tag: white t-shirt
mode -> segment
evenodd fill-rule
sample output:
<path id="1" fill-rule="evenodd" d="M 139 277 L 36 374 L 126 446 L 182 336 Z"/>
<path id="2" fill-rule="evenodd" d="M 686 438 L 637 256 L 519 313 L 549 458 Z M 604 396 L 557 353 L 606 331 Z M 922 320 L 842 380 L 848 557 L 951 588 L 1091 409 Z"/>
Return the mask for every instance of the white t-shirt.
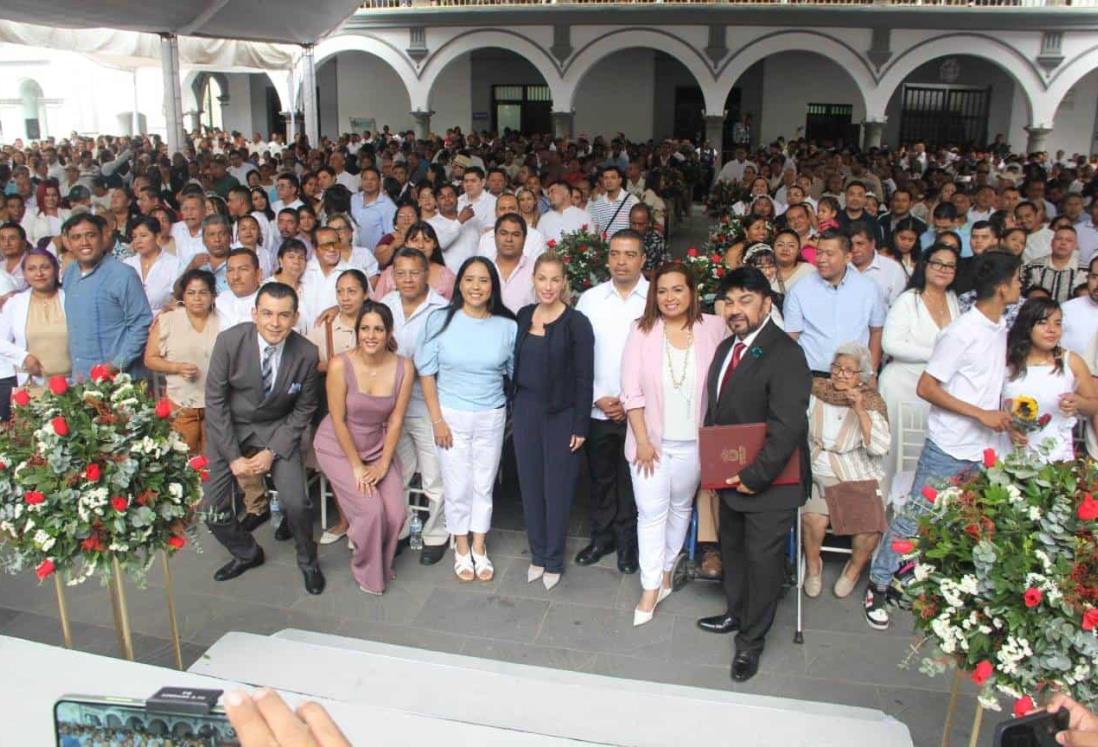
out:
<path id="1" fill-rule="evenodd" d="M 619 397 L 621 393 L 621 368 L 626 340 L 634 321 L 642 315 L 645 307 L 649 282 L 642 276 L 631 293 L 625 299 L 618 293 L 612 281 L 607 281 L 583 293 L 576 307 L 581 312 L 588 317 L 593 329 L 595 340 L 593 402 L 607 396 Z M 606 420 L 606 416 L 599 408 L 592 406 L 592 418 Z"/>
<path id="2" fill-rule="evenodd" d="M 938 380 L 946 392 L 960 400 L 985 410 L 998 410 L 1001 405 L 1001 394 L 1006 375 L 1006 354 L 1007 328 L 1005 321 L 992 322 L 976 306 L 953 321 L 939 334 L 925 372 Z M 981 461 L 984 448 L 999 448 L 1002 441 L 1000 436 L 977 421 L 931 405 L 928 421 L 927 438 L 956 460 Z"/>
<path id="3" fill-rule="evenodd" d="M 222 292 L 216 297 L 215 304 L 221 323 L 220 330 L 224 331 L 239 324 L 253 321 L 251 311 L 255 308 L 256 297 L 258 293 L 258 289 L 250 295 L 243 297 L 238 297 L 231 289 Z"/>
<path id="4" fill-rule="evenodd" d="M 861 270 L 861 274 L 875 283 L 880 289 L 886 306 L 890 307 L 895 300 L 905 289 L 907 282 L 907 277 L 899 263 L 892 259 L 874 252 L 872 263 L 865 270 Z"/>
<path id="5" fill-rule="evenodd" d="M 1088 296 L 1072 299 L 1061 305 L 1063 316 L 1063 332 L 1062 343 L 1063 347 L 1085 357 L 1087 352 L 1098 333 L 1098 304 Z"/>
<path id="6" fill-rule="evenodd" d="M 543 235 L 537 229 L 528 228 L 524 243 L 523 254 L 532 261 L 546 251 L 546 241 Z M 494 260 L 497 253 L 495 242 L 494 232 L 488 231 L 483 234 L 478 242 L 477 255 Z"/>
<path id="7" fill-rule="evenodd" d="M 201 227 L 196 237 L 192 236 L 185 222 L 180 221 L 173 224 L 170 233 L 176 247 L 176 255 L 185 266 L 189 265 L 195 255 L 206 251 L 203 240 Z"/>
<path id="8" fill-rule="evenodd" d="M 538 229 L 547 241 L 560 242 L 562 234 L 575 232 L 586 226 L 588 230 L 594 231 L 593 220 L 588 212 L 574 206 L 568 206 L 562 213 L 552 209 L 542 215 L 538 222 Z"/>

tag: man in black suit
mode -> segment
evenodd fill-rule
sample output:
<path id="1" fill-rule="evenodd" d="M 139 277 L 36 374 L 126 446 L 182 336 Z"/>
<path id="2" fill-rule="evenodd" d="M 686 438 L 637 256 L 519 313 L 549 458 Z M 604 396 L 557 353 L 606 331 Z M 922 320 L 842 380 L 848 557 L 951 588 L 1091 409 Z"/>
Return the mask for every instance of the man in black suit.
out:
<path id="1" fill-rule="evenodd" d="M 252 315 L 254 322 L 237 325 L 219 334 L 212 351 L 205 389 L 207 450 L 210 477 L 204 488 L 203 509 L 208 512 L 207 526 L 234 558 L 214 574 L 217 581 L 232 579 L 264 562 L 264 553 L 249 531 L 236 521 L 233 494 L 235 477 L 271 475 L 296 545 L 298 566 L 302 569 L 307 592 L 320 595 L 326 583 L 317 561 L 317 548 L 312 536 L 312 518 L 306 489 L 301 450 L 302 437 L 318 406 L 318 348 L 293 330 L 298 318 L 298 300 L 295 290 L 279 282 L 261 286 Z"/>
<path id="2" fill-rule="evenodd" d="M 720 492 L 719 530 L 727 605 L 725 613 L 700 619 L 697 625 L 708 632 L 727 633 L 738 630 L 731 674 L 733 681 L 744 682 L 756 674 L 767 631 L 772 624 L 784 578 L 786 540 L 799 506 L 805 502 L 809 476 L 807 411 L 811 385 L 811 374 L 800 346 L 770 320 L 771 302 L 769 281 L 758 269 L 743 266 L 724 276 L 717 297 L 724 302 L 723 315 L 732 335 L 718 347 L 708 373 L 706 425 L 766 424 L 765 443 L 752 464 L 726 479 L 729 488 Z M 771 484 L 799 447 L 801 460 L 801 484 L 776 486 Z"/>

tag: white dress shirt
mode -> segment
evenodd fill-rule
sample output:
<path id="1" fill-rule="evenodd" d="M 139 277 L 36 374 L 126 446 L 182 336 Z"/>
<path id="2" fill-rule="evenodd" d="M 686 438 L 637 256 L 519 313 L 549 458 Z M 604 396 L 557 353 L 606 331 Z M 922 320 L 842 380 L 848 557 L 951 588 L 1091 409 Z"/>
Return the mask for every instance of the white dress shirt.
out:
<path id="1" fill-rule="evenodd" d="M 528 228 L 524 243 L 523 255 L 532 261 L 546 251 L 546 242 L 544 237 L 536 228 Z M 487 231 L 482 235 L 478 244 L 477 255 L 494 260 L 497 253 L 494 231 Z"/>
<path id="2" fill-rule="evenodd" d="M 1029 264 L 1041 258 L 1051 254 L 1051 245 L 1054 233 L 1046 224 L 1036 231 L 1028 235 L 1026 241 L 1025 249 L 1023 253 L 1023 264 Z"/>
<path id="3" fill-rule="evenodd" d="M 593 221 L 589 213 L 585 210 L 569 205 L 561 212 L 550 210 L 540 217 L 537 230 L 541 232 L 546 241 L 560 242 L 563 235 L 567 233 L 572 233 L 585 228 L 593 231 Z"/>
<path id="4" fill-rule="evenodd" d="M 137 273 L 141 281 L 150 307 L 154 312 L 166 306 L 172 297 L 175 283 L 185 270 L 186 266 L 179 257 L 162 250 L 159 255 L 149 269 L 147 276 L 142 276 L 141 258 L 138 254 L 125 259 L 124 263 L 132 267 Z"/>
<path id="5" fill-rule="evenodd" d="M 414 360 L 423 326 L 429 314 L 436 309 L 442 309 L 448 307 L 448 301 L 429 287 L 426 298 L 409 316 L 405 316 L 403 304 L 399 291 L 391 291 L 380 301 L 392 311 L 394 327 L 393 335 L 397 342 L 397 353 L 409 359 Z M 418 377 L 416 377 L 408 407 L 406 417 L 419 417 L 424 418 L 429 416 Z"/>
<path id="6" fill-rule="evenodd" d="M 1087 295 L 1079 298 L 1074 298 L 1062 304 L 1063 324 L 1062 346 L 1082 356 L 1086 355 L 1088 350 L 1098 334 L 1098 304 Z"/>
<path id="7" fill-rule="evenodd" d="M 272 346 L 257 332 L 260 360 L 260 373 L 262 379 L 262 363 L 265 352 L 268 348 L 274 347 L 274 352 L 270 361 L 272 369 L 272 386 L 277 383 L 278 377 L 278 372 L 285 345 L 285 339 L 276 346 Z M 222 331 L 226 328 L 222 326 Z"/>
<path id="8" fill-rule="evenodd" d="M 621 392 L 621 368 L 626 340 L 634 321 L 643 315 L 648 292 L 649 282 L 642 276 L 629 295 L 623 298 L 611 279 L 587 291 L 581 296 L 576 308 L 588 318 L 592 325 L 595 340 L 593 402 L 607 396 L 618 397 Z M 591 416 L 596 419 L 607 420 L 606 415 L 597 407 L 593 406 Z"/>
<path id="9" fill-rule="evenodd" d="M 743 362 L 743 356 L 747 354 L 758 335 L 771 320 L 770 315 L 760 323 L 759 327 L 742 340 L 737 339 L 730 348 L 722 364 L 719 372 L 717 397 L 719 398 L 721 394 L 719 387 L 723 384 L 725 375 L 731 363 L 738 342 L 744 345 L 740 362 Z"/>
<path id="10" fill-rule="evenodd" d="M 905 289 L 907 284 L 907 277 L 899 263 L 890 258 L 874 252 L 873 260 L 866 269 L 860 271 L 862 275 L 871 280 L 880 288 L 886 306 L 890 306 Z"/>
<path id="11" fill-rule="evenodd" d="M 315 257 L 307 262 L 301 281 L 302 288 L 300 302 L 303 325 L 306 329 L 310 329 L 314 324 L 316 319 L 322 312 L 331 307 L 337 305 L 336 285 L 342 272 L 351 269 L 356 269 L 348 262 L 342 260 L 325 276 Z"/>
<path id="12" fill-rule="evenodd" d="M 196 235 L 192 235 L 185 222 L 180 221 L 173 224 L 170 233 L 175 243 L 176 255 L 185 266 L 189 265 L 195 255 L 206 252 L 201 227 Z"/>
<path id="13" fill-rule="evenodd" d="M 457 204 L 457 210 L 459 215 L 466 206 L 473 207 L 474 217 L 467 221 L 463 226 L 468 227 L 470 223 L 476 223 L 478 227 L 478 234 L 486 229 L 494 227 L 496 218 L 495 213 L 496 197 L 485 189 L 475 200 L 471 200 L 464 194 L 459 197 Z"/>
<path id="14" fill-rule="evenodd" d="M 304 202 L 300 199 L 296 199 L 288 204 L 280 200 L 275 201 L 271 206 L 272 211 L 275 213 L 276 219 L 279 212 L 283 209 L 289 208 L 292 209 L 297 209 L 304 206 Z"/>
<path id="15" fill-rule="evenodd" d="M 230 289 L 218 294 L 215 302 L 216 310 L 220 319 L 220 330 L 224 331 L 239 324 L 253 321 L 252 311 L 255 307 L 258 290 L 244 297 L 239 297 Z"/>
<path id="16" fill-rule="evenodd" d="M 462 226 L 460 222 L 455 219 L 448 218 L 439 213 L 425 221 L 434 228 L 437 237 L 440 249 L 445 253 L 460 235 Z"/>
<path id="17" fill-rule="evenodd" d="M 360 183 L 360 177 L 352 174 L 344 170 L 338 173 L 335 178 L 335 182 L 346 187 L 350 191 L 352 195 L 359 191 Z"/>

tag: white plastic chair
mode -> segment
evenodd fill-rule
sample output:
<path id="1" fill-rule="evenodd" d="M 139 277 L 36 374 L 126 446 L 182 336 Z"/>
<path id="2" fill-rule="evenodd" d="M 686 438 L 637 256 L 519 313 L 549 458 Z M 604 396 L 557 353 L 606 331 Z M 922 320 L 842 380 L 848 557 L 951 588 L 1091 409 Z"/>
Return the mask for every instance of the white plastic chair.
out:
<path id="1" fill-rule="evenodd" d="M 926 439 L 927 420 L 929 408 L 924 402 L 902 401 L 899 405 L 897 421 L 893 427 L 898 429 L 897 447 L 895 455 L 895 473 L 890 490 L 889 501 L 896 510 L 904 505 L 912 487 L 916 467 Z"/>

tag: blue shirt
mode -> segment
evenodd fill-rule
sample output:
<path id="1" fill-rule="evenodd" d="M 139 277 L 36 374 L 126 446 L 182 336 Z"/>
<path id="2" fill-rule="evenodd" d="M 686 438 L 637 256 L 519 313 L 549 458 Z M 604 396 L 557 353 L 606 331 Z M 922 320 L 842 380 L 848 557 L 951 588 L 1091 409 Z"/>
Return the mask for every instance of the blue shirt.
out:
<path id="1" fill-rule="evenodd" d="M 513 374 L 513 356 L 517 327 L 514 321 L 498 315 L 476 320 L 460 310 L 455 313 L 448 327 L 438 335 L 446 319 L 446 308 L 431 312 L 423 327 L 415 355 L 415 366 L 419 375 L 436 375 L 440 405 L 451 409 L 465 411 L 482 411 L 498 409 L 505 405 L 504 378 Z"/>
<path id="2" fill-rule="evenodd" d="M 961 258 L 973 256 L 970 246 L 970 236 L 971 224 L 967 224 L 952 231 L 960 236 L 961 244 Z M 922 249 L 926 249 L 935 243 L 938 233 L 934 227 L 930 227 L 922 235 L 920 241 L 920 245 Z"/>
<path id="3" fill-rule="evenodd" d="M 229 289 L 227 278 L 227 271 L 228 263 L 226 259 L 216 270 L 208 263 L 201 265 L 199 269 L 205 270 L 213 274 L 215 279 L 216 295 L 219 295 Z"/>
<path id="4" fill-rule="evenodd" d="M 62 282 L 65 293 L 65 311 L 68 328 L 68 340 L 73 377 L 87 376 L 94 365 L 107 362 L 122 371 L 137 375 L 144 375 L 143 357 L 152 315 L 140 278 L 133 268 L 107 255 L 88 273 L 83 273 L 77 261 L 72 263 L 64 271 Z"/>
<path id="5" fill-rule="evenodd" d="M 844 343 L 853 342 L 868 345 L 870 328 L 883 328 L 887 311 L 881 291 L 876 284 L 848 265 L 843 278 L 836 287 L 815 273 L 796 284 L 786 297 L 782 310 L 786 333 L 799 333 L 798 342 L 804 351 L 809 366 L 813 371 L 828 372 L 833 361 L 835 350 Z"/>
<path id="6" fill-rule="evenodd" d="M 357 245 L 365 247 L 373 251 L 382 237 L 393 230 L 397 206 L 383 193 L 379 193 L 378 197 L 371 203 L 365 203 L 363 192 L 358 192 L 351 197 L 351 214 L 357 224 Z"/>

